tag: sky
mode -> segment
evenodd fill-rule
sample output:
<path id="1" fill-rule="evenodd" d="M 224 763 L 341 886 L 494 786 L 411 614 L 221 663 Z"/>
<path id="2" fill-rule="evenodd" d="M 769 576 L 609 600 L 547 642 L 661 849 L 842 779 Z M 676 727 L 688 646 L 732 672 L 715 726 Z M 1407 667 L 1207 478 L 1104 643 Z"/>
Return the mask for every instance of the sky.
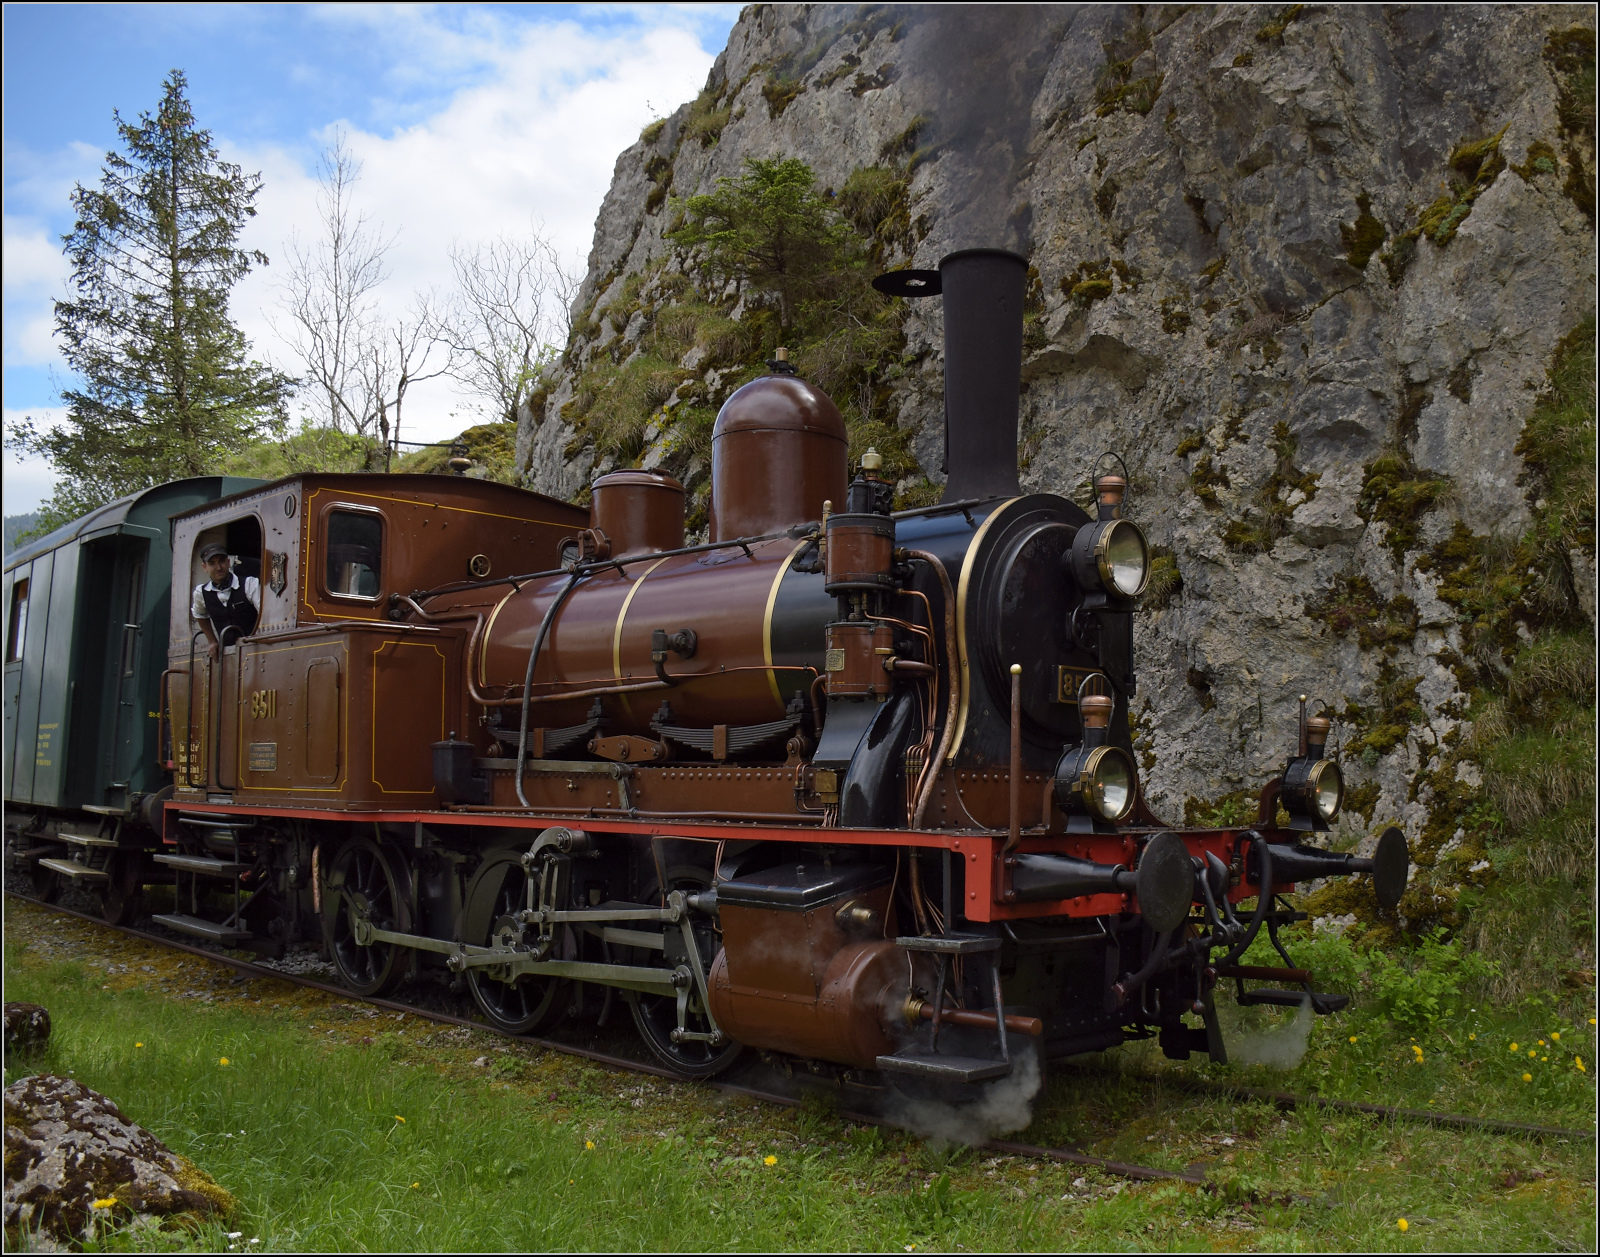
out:
<path id="1" fill-rule="evenodd" d="M 118 146 L 114 110 L 130 121 L 155 108 L 170 70 L 186 72 L 193 111 L 224 157 L 265 180 L 242 244 L 265 252 L 273 264 L 252 273 L 234 290 L 232 313 L 260 358 L 297 375 L 280 304 L 288 241 L 316 239 L 317 161 L 340 131 L 363 171 L 354 191 L 355 208 L 392 241 L 382 308 L 400 314 L 420 292 L 450 287 L 450 249 L 539 230 L 579 275 L 616 158 L 652 119 L 669 114 L 699 91 L 738 14 L 739 5 L 6 5 L 4 9 L 4 244 L 3 403 L 6 428 L 27 415 L 48 426 L 61 417 L 59 393 L 71 380 L 54 342 L 52 300 L 63 295 L 69 270 L 59 238 L 73 226 L 69 197 L 75 184 L 96 185 L 107 150 Z M 420 386 L 407 398 L 406 439 L 441 440 L 479 420 L 473 401 L 449 380 Z M 54 484 L 47 463 L 4 452 L 5 515 L 33 510 Z"/>

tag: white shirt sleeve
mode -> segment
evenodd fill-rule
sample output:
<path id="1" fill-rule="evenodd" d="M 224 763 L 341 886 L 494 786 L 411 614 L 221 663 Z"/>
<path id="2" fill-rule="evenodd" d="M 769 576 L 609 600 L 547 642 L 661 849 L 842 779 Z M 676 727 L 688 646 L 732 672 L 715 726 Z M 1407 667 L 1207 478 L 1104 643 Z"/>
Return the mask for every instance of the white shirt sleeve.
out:
<path id="1" fill-rule="evenodd" d="M 208 612 L 206 608 L 202 592 L 206 582 L 202 582 L 194 587 L 191 602 L 191 617 L 197 621 L 203 621 L 208 619 Z"/>
<path id="2" fill-rule="evenodd" d="M 243 577 L 244 591 L 246 596 L 259 615 L 261 608 L 261 592 L 259 579 L 252 576 Z"/>

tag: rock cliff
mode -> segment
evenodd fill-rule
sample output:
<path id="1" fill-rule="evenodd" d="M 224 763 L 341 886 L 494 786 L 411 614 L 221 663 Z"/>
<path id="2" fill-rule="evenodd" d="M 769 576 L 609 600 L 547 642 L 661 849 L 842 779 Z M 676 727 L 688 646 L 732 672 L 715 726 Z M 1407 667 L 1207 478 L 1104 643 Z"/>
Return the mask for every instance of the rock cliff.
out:
<path id="1" fill-rule="evenodd" d="M 519 425 L 518 458 L 531 488 L 580 499 L 593 473 L 619 461 L 665 466 L 697 486 L 706 478 L 704 433 L 682 418 L 691 402 L 710 414 L 771 348 L 737 339 L 757 297 L 699 274 L 694 253 L 670 241 L 685 198 L 740 174 L 747 159 L 802 158 L 831 198 L 870 185 L 882 192 L 867 228 L 883 266 L 932 266 L 951 249 L 991 244 L 1023 251 L 1032 263 L 1020 448 L 1024 487 L 1078 495 L 1099 452 L 1121 451 L 1132 472 L 1131 511 L 1159 547 L 1158 584 L 1141 619 L 1137 735 L 1157 812 L 1231 819 L 1285 757 L 1296 695 L 1306 691 L 1332 706 L 1353 789 L 1346 839 L 1401 821 L 1426 867 L 1458 857 L 1454 874 L 1434 876 L 1440 911 L 1483 852 L 1464 849 L 1455 783 L 1478 784 L 1462 725 L 1472 697 L 1546 621 L 1586 631 L 1594 615 L 1591 473 L 1584 524 L 1542 549 L 1525 585 L 1544 584 L 1487 611 L 1472 602 L 1473 573 L 1527 560 L 1515 547 L 1546 512 L 1546 476 L 1519 447 L 1564 343 L 1594 310 L 1593 10 L 1586 6 L 1396 8 L 1298 5 L 1029 8 L 752 5 L 743 12 L 702 93 L 623 152 L 599 217 L 563 371 Z M 893 360 L 846 416 L 900 433 L 906 494 L 941 480 L 940 313 L 903 302 Z M 605 440 L 594 402 L 651 352 L 662 364 L 635 380 L 632 441 Z M 662 350 L 658 329 L 686 284 L 724 322 Z"/>

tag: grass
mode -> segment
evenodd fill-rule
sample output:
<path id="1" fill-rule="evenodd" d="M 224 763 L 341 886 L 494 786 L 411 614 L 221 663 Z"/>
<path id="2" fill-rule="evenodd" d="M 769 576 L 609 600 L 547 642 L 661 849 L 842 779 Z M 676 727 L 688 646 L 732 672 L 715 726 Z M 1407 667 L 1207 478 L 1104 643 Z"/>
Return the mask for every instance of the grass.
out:
<path id="1" fill-rule="evenodd" d="M 223 965 L 153 949 L 35 907 L 7 904 L 5 970 L 8 996 L 49 1006 L 56 1031 L 42 1058 L 6 1064 L 6 1081 L 41 1069 L 70 1075 L 104 1094 L 239 1197 L 238 1216 L 195 1232 L 115 1233 L 99 1243 L 108 1249 L 227 1249 L 227 1231 L 242 1232 L 234 1247 L 275 1250 L 784 1250 L 1351 1249 L 1452 1250 L 1593 1247 L 1593 1145 L 1526 1141 L 1239 1102 L 1176 1084 L 1204 1077 L 1439 1108 L 1587 1126 L 1593 1087 L 1521 1083 L 1503 1036 L 1550 1039 L 1549 1014 L 1470 1012 L 1417 1037 L 1425 1059 L 1377 1008 L 1314 1023 L 1306 1056 L 1295 1072 L 1165 1062 L 1149 1043 L 1055 1067 L 1033 1128 L 1011 1137 L 1177 1170 L 1204 1161 L 1210 1186 L 1126 1183 L 1080 1167 L 996 1156 L 845 1121 L 825 1102 L 788 1110 L 700 1087 L 614 1072 L 577 1059 L 373 1009 L 274 981 L 239 981 Z M 1291 1016 L 1236 1009 L 1227 1013 L 1230 1034 L 1281 1033 Z M 1593 1027 L 1568 1027 L 1560 1043 L 1592 1052 Z"/>

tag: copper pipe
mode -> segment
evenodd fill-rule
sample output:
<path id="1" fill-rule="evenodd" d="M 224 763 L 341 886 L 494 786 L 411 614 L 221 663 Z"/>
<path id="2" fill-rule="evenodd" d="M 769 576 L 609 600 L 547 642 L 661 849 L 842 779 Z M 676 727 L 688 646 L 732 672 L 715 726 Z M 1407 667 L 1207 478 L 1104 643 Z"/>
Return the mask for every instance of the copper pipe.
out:
<path id="1" fill-rule="evenodd" d="M 1019 844 L 1021 835 L 1020 821 L 1022 776 L 1021 737 L 1021 666 L 1013 663 L 1010 667 L 1011 693 L 1010 720 L 1009 810 L 1008 836 L 1002 852 L 1010 852 Z"/>
<path id="2" fill-rule="evenodd" d="M 947 1008 L 937 1011 L 932 1001 L 920 1002 L 917 1014 L 922 1020 L 932 1021 L 936 1019 L 946 1024 L 953 1024 L 992 1030 L 997 1029 L 995 1014 L 991 1012 Z M 1034 1037 L 1042 1036 L 1044 1028 L 1041 1018 L 1008 1014 L 1003 1018 L 1006 1030 Z"/>
<path id="3" fill-rule="evenodd" d="M 920 865 L 920 851 L 914 847 L 910 849 L 910 873 L 909 880 L 914 914 L 920 935 L 927 936 L 930 932 Z"/>
<path id="4" fill-rule="evenodd" d="M 939 578 L 944 598 L 945 643 L 945 661 L 949 676 L 946 720 L 936 753 L 928 762 L 912 819 L 911 829 L 922 829 L 928 806 L 955 731 L 959 707 L 960 685 L 956 670 L 958 665 L 955 593 L 945 566 L 937 556 L 928 551 L 912 550 L 909 555 L 928 564 Z"/>
<path id="5" fill-rule="evenodd" d="M 589 688 L 533 694 L 529 698 L 529 704 L 557 702 L 613 694 L 622 694 L 666 688 L 659 679 L 646 681 L 613 684 L 606 686 L 595 686 L 590 682 L 549 682 L 543 684 L 579 684 Z M 724 676 L 744 671 L 785 671 L 816 672 L 810 665 L 749 665 L 708 672 L 672 675 L 672 685 L 695 680 Z M 498 699 L 474 699 L 485 706 L 504 707 L 511 706 L 520 707 L 523 700 L 518 696 Z"/>
<path id="6" fill-rule="evenodd" d="M 825 719 L 825 696 L 826 674 L 818 674 L 810 686 L 810 696 L 816 733 L 820 738 Z M 824 691 L 823 697 L 819 698 L 817 691 L 819 687 L 823 687 Z"/>
<path id="7" fill-rule="evenodd" d="M 1244 965 L 1219 965 L 1216 969 L 1218 977 L 1260 980 L 1274 980 L 1296 982 L 1309 986 L 1312 980 L 1311 972 L 1303 969 Z"/>

